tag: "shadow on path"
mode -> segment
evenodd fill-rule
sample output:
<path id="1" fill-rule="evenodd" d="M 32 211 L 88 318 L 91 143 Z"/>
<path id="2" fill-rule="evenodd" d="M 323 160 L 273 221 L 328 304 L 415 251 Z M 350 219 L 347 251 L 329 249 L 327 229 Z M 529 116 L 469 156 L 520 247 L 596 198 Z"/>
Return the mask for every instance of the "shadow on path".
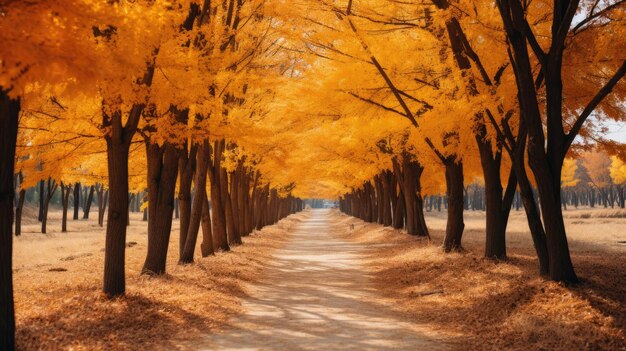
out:
<path id="1" fill-rule="evenodd" d="M 446 349 L 448 345 L 442 343 L 425 327 L 409 323 L 386 306 L 376 302 L 379 298 L 366 271 L 360 264 L 363 247 L 340 239 L 332 233 L 348 229 L 326 220 L 330 210 L 311 210 L 307 219 L 297 226 L 287 246 L 276 253 L 273 261 L 267 263 L 267 268 L 260 282 L 251 287 L 249 296 L 244 303 L 246 313 L 232 320 L 230 328 L 221 333 L 212 335 L 189 347 L 202 350 L 430 350 Z"/>

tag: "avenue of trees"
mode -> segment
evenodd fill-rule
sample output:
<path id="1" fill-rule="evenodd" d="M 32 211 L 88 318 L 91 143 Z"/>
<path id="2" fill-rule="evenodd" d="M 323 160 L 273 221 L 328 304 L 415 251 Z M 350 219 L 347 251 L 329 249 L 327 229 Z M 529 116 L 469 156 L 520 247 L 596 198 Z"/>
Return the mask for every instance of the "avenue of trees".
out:
<path id="1" fill-rule="evenodd" d="M 573 206 L 624 207 L 626 149 L 606 136 L 607 121 L 625 122 L 626 76 L 625 2 L 621 0 L 498 0 L 494 1 L 436 0 L 399 1 L 391 0 L 113 0 L 0 0 L 0 295 L 0 350 L 15 348 L 12 273 L 12 236 L 20 234 L 25 201 L 38 202 L 41 233 L 47 233 L 50 202 L 58 201 L 63 209 L 62 231 L 71 230 L 72 220 L 86 218 L 97 207 L 99 225 L 107 228 L 102 292 L 111 298 L 125 294 L 125 246 L 129 212 L 143 211 L 148 229 L 148 248 L 142 274 L 165 274 L 173 217 L 180 218 L 179 264 L 192 263 L 198 239 L 203 257 L 242 243 L 242 237 L 305 207 L 303 199 L 338 199 L 342 212 L 429 238 L 425 209 L 448 211 L 443 252 L 462 251 L 465 209 L 485 209 L 485 258 L 506 260 L 506 226 L 512 208 L 524 209 L 538 258 L 538 273 L 553 281 L 578 282 L 568 246 L 562 211 Z"/>

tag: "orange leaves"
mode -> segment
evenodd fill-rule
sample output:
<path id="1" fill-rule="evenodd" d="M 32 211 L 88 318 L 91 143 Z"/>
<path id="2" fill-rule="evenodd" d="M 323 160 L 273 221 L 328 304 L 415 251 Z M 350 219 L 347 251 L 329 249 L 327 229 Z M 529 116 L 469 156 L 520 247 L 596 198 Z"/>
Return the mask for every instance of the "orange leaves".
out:
<path id="1" fill-rule="evenodd" d="M 562 187 L 572 187 L 577 185 L 580 179 L 577 178 L 577 173 L 578 165 L 576 160 L 571 158 L 566 158 L 562 167 L 561 184 Z"/>
<path id="2" fill-rule="evenodd" d="M 244 157 L 264 172 L 264 180 L 280 186 L 296 183 L 296 192 L 311 194 L 320 191 L 331 197 L 363 182 L 382 168 L 388 168 L 391 156 L 406 150 L 427 166 L 425 173 L 434 172 L 433 180 L 439 180 L 438 158 L 425 141 L 429 140 L 441 154 L 465 160 L 466 172 L 472 180 L 480 168 L 476 146 L 476 114 L 489 109 L 500 129 L 506 122 L 515 135 L 519 122 L 516 81 L 509 60 L 501 18 L 493 1 L 460 1 L 443 10 L 429 1 L 407 2 L 368 0 L 352 1 L 351 12 L 347 12 L 348 1 L 278 0 L 251 0 L 225 5 L 188 0 L 139 0 L 133 1 L 77 0 L 63 1 L 37 0 L 26 2 L 14 1 L 3 7 L 0 22 L 0 87 L 14 87 L 12 94 L 24 96 L 25 107 L 20 138 L 23 167 L 32 173 L 37 164 L 50 164 L 54 160 L 77 167 L 81 174 L 106 174 L 95 165 L 85 165 L 72 149 L 85 149 L 101 157 L 103 146 L 96 138 L 109 131 L 102 128 L 102 112 L 122 111 L 123 118 L 134 103 L 146 104 L 151 116 L 143 116 L 139 129 L 159 144 L 170 142 L 182 145 L 186 140 L 227 139 L 238 145 L 236 158 Z M 619 36 L 623 5 L 588 20 L 582 19 L 594 14 L 586 1 L 579 15 L 582 25 L 570 34 L 564 68 L 566 113 L 563 120 L 567 126 L 612 72 L 626 42 Z M 541 48 L 548 46 L 551 4 L 537 0 L 528 6 L 528 20 Z M 460 70 L 445 28 L 453 20 L 458 20 L 476 57 L 467 57 L 471 68 Z M 596 119 L 623 120 L 624 83 L 603 103 Z M 499 131 L 485 118 L 486 135 L 495 150 Z M 600 122 L 583 131 L 583 137 L 596 137 L 603 132 Z M 176 122 L 172 110 L 189 110 L 189 119 Z M 145 83 L 147 67 L 154 68 L 150 85 Z M 408 115 L 418 123 L 418 129 L 411 125 Z M 138 150 L 131 150 L 141 166 Z"/>
<path id="3" fill-rule="evenodd" d="M 610 175 L 613 182 L 615 184 L 621 185 L 626 183 L 626 165 L 624 161 L 615 156 L 611 156 L 611 160 Z"/>
<path id="4" fill-rule="evenodd" d="M 611 177 L 609 172 L 612 162 L 608 155 L 604 152 L 600 150 L 593 150 L 595 151 L 588 152 L 582 155 L 581 162 L 585 168 L 590 179 L 589 181 L 589 185 L 599 188 L 608 186 L 611 182 Z"/>

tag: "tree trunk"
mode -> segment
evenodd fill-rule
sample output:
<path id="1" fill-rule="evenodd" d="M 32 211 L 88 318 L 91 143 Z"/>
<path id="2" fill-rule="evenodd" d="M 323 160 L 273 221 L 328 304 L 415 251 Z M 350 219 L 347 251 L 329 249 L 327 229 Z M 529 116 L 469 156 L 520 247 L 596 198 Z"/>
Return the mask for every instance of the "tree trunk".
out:
<path id="1" fill-rule="evenodd" d="M 43 221 L 45 202 L 45 180 L 40 180 L 39 185 L 39 204 L 38 221 L 41 222 Z"/>
<path id="2" fill-rule="evenodd" d="M 42 235 L 47 233 L 47 222 L 49 206 L 51 200 L 56 190 L 57 186 L 57 182 L 48 177 L 46 191 L 46 195 L 44 201 L 43 214 L 41 230 Z"/>
<path id="3" fill-rule="evenodd" d="M 519 182 L 520 190 L 520 194 L 527 218 L 527 220 L 539 262 L 539 271 L 540 275 L 545 276 L 549 275 L 549 260 L 547 248 L 546 235 L 541 220 L 530 184 L 527 178 L 525 180 L 526 185 L 522 186 L 522 181 Z M 517 180 L 520 180 L 519 175 Z"/>
<path id="4" fill-rule="evenodd" d="M 240 184 L 239 169 L 239 161 L 238 164 L 234 171 L 230 173 L 229 177 L 230 179 L 229 185 L 230 187 L 229 191 L 232 211 L 233 223 L 236 232 L 238 236 L 242 237 L 242 228 L 240 224 L 241 212 L 239 205 L 239 188 Z"/>
<path id="5" fill-rule="evenodd" d="M 84 210 L 83 219 L 88 219 L 89 217 L 90 209 L 92 204 L 94 192 L 95 190 L 95 186 L 92 185 L 89 190 L 89 192 L 86 200 L 85 201 L 85 206 Z"/>
<path id="6" fill-rule="evenodd" d="M 21 224 L 23 209 L 23 207 L 25 199 L 25 193 L 26 193 L 25 189 L 20 189 L 18 203 L 15 210 L 15 236 L 20 236 L 21 234 Z"/>
<path id="7" fill-rule="evenodd" d="M 210 149 L 208 141 L 206 139 L 198 150 L 197 155 L 197 165 L 194 179 L 195 187 L 195 195 L 193 199 L 189 226 L 183 253 L 180 258 L 179 264 L 183 264 L 192 263 L 194 260 L 194 253 L 196 245 L 198 233 L 202 219 L 204 203 L 206 198 L 206 181 L 208 164 L 210 156 Z"/>
<path id="8" fill-rule="evenodd" d="M 377 223 L 378 221 L 378 209 L 375 189 L 371 181 L 367 181 L 368 187 L 369 200 L 371 209 L 371 215 L 370 222 L 373 223 Z M 323 208 L 323 201 L 319 201 L 321 202 L 321 207 L 319 208 Z M 285 216 L 287 215 L 286 213 Z"/>
<path id="9" fill-rule="evenodd" d="M 402 190 L 407 232 L 412 235 L 423 236 L 429 236 L 428 231 L 423 214 L 423 205 L 421 197 L 421 183 L 420 179 L 424 168 L 416 161 L 410 159 L 410 155 L 403 153 L 401 165 L 398 161 L 394 161 L 394 167 L 398 183 Z"/>
<path id="10" fill-rule="evenodd" d="M 506 229 L 508 221 L 510 207 L 512 200 L 512 195 L 503 199 L 503 190 L 500 172 L 501 164 L 501 149 L 496 150 L 495 155 L 492 149 L 491 143 L 487 138 L 486 126 L 481 122 L 478 122 L 478 130 L 475 135 L 479 151 L 485 186 L 484 187 L 486 219 L 486 230 L 485 253 L 486 258 L 498 259 L 502 260 L 506 259 Z M 514 190 L 516 184 L 516 180 L 511 169 L 514 185 L 511 184 Z M 512 189 L 508 186 L 509 194 Z"/>
<path id="11" fill-rule="evenodd" d="M 463 165 L 461 161 L 457 162 L 454 158 L 450 157 L 445 161 L 446 191 L 448 202 L 446 232 L 443 245 L 445 252 L 462 250 L 461 240 L 464 228 L 463 213 Z"/>
<path id="12" fill-rule="evenodd" d="M 8 92 L 0 87 L 0 215 L 0 350 L 15 351 L 15 326 L 12 273 L 12 248 L 13 238 L 12 233 L 14 197 L 14 170 L 16 143 L 20 105 L 20 101 L 9 98 Z"/>
<path id="13" fill-rule="evenodd" d="M 243 180 L 241 184 L 240 196 L 239 201 L 243 212 L 242 217 L 240 222 L 243 228 L 241 233 L 245 236 L 249 235 L 252 231 L 251 211 L 250 188 L 250 184 L 252 180 L 252 173 L 245 168 L 243 168 L 243 172 L 242 176 Z"/>
<path id="14" fill-rule="evenodd" d="M 173 216 L 175 191 L 177 178 L 179 153 L 174 145 L 167 143 L 159 145 L 146 138 L 145 142 L 146 148 L 148 175 L 148 246 L 147 255 L 142 270 L 142 274 L 155 275 L 164 274 L 166 270 L 167 253 L 169 246 Z"/>
<path id="15" fill-rule="evenodd" d="M 374 187 L 376 195 L 375 197 L 377 202 L 377 222 L 378 224 L 382 224 L 384 223 L 383 214 L 384 210 L 383 199 L 384 198 L 383 194 L 382 185 L 381 174 L 378 174 L 374 176 Z"/>
<path id="16" fill-rule="evenodd" d="M 392 226 L 392 204 L 393 200 L 392 187 L 391 173 L 386 169 L 381 175 L 382 191 L 383 196 L 382 200 L 383 212 L 382 210 L 383 216 L 382 224 L 385 226 Z"/>
<path id="17" fill-rule="evenodd" d="M 548 252 L 549 258 L 550 278 L 555 281 L 578 282 L 571 260 L 562 213 L 560 209 L 560 186 L 555 185 L 560 183 L 560 178 L 561 174 L 559 165 L 555 165 L 553 169 L 554 174 L 552 179 L 540 179 L 541 171 L 535 173 L 540 196 L 539 198 L 542 210 L 542 216 L 546 234 Z M 555 170 L 559 166 L 559 171 Z"/>
<path id="18" fill-rule="evenodd" d="M 141 208 L 141 204 L 143 200 L 143 196 L 144 196 L 142 192 L 138 192 L 136 195 L 135 209 L 134 213 L 135 212 L 139 213 Z"/>
<path id="19" fill-rule="evenodd" d="M 209 174 L 211 185 L 211 206 L 213 215 L 212 220 L 214 240 L 214 249 L 226 251 L 230 250 L 226 230 L 226 219 L 222 200 L 221 189 L 221 174 L 220 176 L 221 163 L 224 141 L 215 141 L 213 149 L 213 159 L 209 166 Z"/>
<path id="20" fill-rule="evenodd" d="M 486 170 L 483 164 L 483 172 L 485 180 L 486 226 L 485 258 L 489 258 L 502 260 L 506 259 L 506 230 L 509 213 L 505 213 L 505 205 L 502 198 L 503 194 L 503 190 L 500 179 L 500 171 L 499 167 Z M 491 178 L 497 178 L 496 180 Z"/>
<path id="21" fill-rule="evenodd" d="M 133 105 L 125 126 L 122 125 L 121 111 L 115 111 L 111 116 L 103 115 L 103 127 L 110 127 L 110 131 L 105 137 L 107 148 L 107 159 L 109 182 L 109 197 L 110 201 L 106 229 L 103 291 L 110 299 L 125 293 L 125 259 L 126 237 L 128 217 L 129 170 L 128 165 L 129 149 L 143 110 L 144 105 Z"/>
<path id="22" fill-rule="evenodd" d="M 135 205 L 137 200 L 136 196 L 134 193 L 130 193 L 132 194 L 129 194 L 129 213 L 133 213 L 135 209 Z"/>
<path id="23" fill-rule="evenodd" d="M 521 117 L 528 126 L 528 143 L 527 150 L 529 158 L 529 164 L 537 184 L 549 256 L 550 278 L 555 281 L 578 282 L 570 257 L 561 208 L 560 180 L 562 163 L 570 145 L 567 139 L 576 136 L 577 130 L 572 130 L 566 135 L 563 128 L 562 63 L 564 46 L 557 33 L 560 29 L 566 11 L 562 8 L 569 6 L 568 2 L 555 2 L 552 25 L 552 43 L 545 57 L 542 69 L 546 90 L 542 93 L 542 99 L 545 98 L 545 114 L 540 111 L 538 93 L 535 86 L 535 79 L 528 49 L 527 34 L 514 24 L 524 20 L 525 12 L 517 7 L 509 7 L 509 2 L 498 4 L 510 47 L 510 54 L 515 63 L 513 67 L 516 78 Z M 568 26 L 569 22 L 562 24 Z"/>
<path id="24" fill-rule="evenodd" d="M 527 175 L 525 164 L 525 155 L 527 132 L 527 127 L 523 118 L 521 118 L 518 130 L 518 143 L 514 152 L 513 170 L 515 171 L 519 189 L 519 196 L 523 204 L 532 238 L 539 262 L 539 274 L 546 277 L 549 273 L 549 260 L 547 246 L 546 236 L 533 190 Z"/>
<path id="25" fill-rule="evenodd" d="M 17 175 L 20 183 L 20 187 L 18 200 L 17 205 L 15 209 L 15 236 L 21 236 L 21 222 L 24 204 L 25 200 L 26 190 L 22 188 L 23 180 L 23 175 L 21 172 Z"/>
<path id="26" fill-rule="evenodd" d="M 203 240 L 201 244 L 201 249 L 202 257 L 206 257 L 214 254 L 212 234 L 212 227 L 210 211 L 210 207 L 207 194 L 205 190 L 203 200 L 202 214 L 201 223 L 203 236 Z"/>
<path id="27" fill-rule="evenodd" d="M 409 156 L 403 152 L 402 158 L 401 162 L 394 159 L 394 167 L 398 182 L 398 183 L 402 190 L 404 204 L 406 224 L 406 230 L 409 235 L 417 235 L 417 224 L 415 216 L 415 203 L 414 199 L 415 195 L 414 191 L 416 187 L 414 181 L 413 175 L 409 166 Z"/>
<path id="28" fill-rule="evenodd" d="M 67 186 L 63 183 L 61 183 L 62 199 L 62 227 L 61 231 L 63 232 L 67 232 L 67 215 L 69 204 L 69 197 L 71 193 L 72 186 L 71 185 L 67 185 Z"/>
<path id="29" fill-rule="evenodd" d="M 184 248 L 188 231 L 191 212 L 191 188 L 193 176 L 195 174 L 196 164 L 196 156 L 198 147 L 197 143 L 193 143 L 189 149 L 189 152 L 186 144 L 179 160 L 179 197 L 180 224 L 179 239 L 179 257 L 183 255 Z"/>
<path id="30" fill-rule="evenodd" d="M 220 181 L 222 201 L 225 211 L 226 222 L 228 243 L 230 246 L 237 245 L 241 244 L 241 239 L 238 232 L 236 227 L 234 213 L 233 214 L 231 195 L 228 189 L 229 182 L 228 181 L 228 173 L 225 168 L 221 167 L 220 172 Z"/>
<path id="31" fill-rule="evenodd" d="M 238 213 L 236 219 L 238 220 L 237 225 L 239 232 L 240 236 L 245 236 L 249 234 L 247 227 L 247 207 L 246 199 L 248 196 L 248 179 L 247 172 L 243 164 L 244 160 L 240 160 L 240 163 L 237 169 L 237 180 L 236 184 L 237 188 L 236 195 L 236 199 L 232 200 L 237 202 L 237 206 Z"/>
<path id="32" fill-rule="evenodd" d="M 73 195 L 74 199 L 73 206 L 74 213 L 73 214 L 73 220 L 78 220 L 79 218 L 80 199 L 80 195 L 81 191 L 80 183 L 76 182 L 74 186 L 74 190 Z"/>
<path id="33" fill-rule="evenodd" d="M 257 177 L 257 172 L 251 172 L 249 175 L 249 179 L 247 193 L 247 206 L 248 204 L 247 213 L 247 233 L 250 234 L 254 231 L 255 227 L 254 218 L 254 213 L 256 212 L 255 203 L 255 198 L 257 195 L 258 190 L 257 187 L 258 178 Z"/>
<path id="34" fill-rule="evenodd" d="M 421 164 L 417 164 L 416 171 L 415 179 L 416 187 L 416 193 L 415 202 L 416 200 L 415 209 L 416 213 L 415 215 L 417 223 L 418 233 L 419 236 L 427 236 L 430 241 L 430 236 L 428 228 L 426 222 L 424 214 L 424 204 L 421 189 L 421 176 L 423 172 L 424 168 Z"/>
<path id="35" fill-rule="evenodd" d="M 396 192 L 397 190 L 397 196 L 393 196 L 396 198 L 396 205 L 393 214 L 393 228 L 398 229 L 403 229 L 404 225 L 405 216 L 404 195 L 401 189 L 398 189 L 393 191 Z M 395 181 L 392 188 L 398 188 L 398 184 L 397 186 Z"/>
<path id="36" fill-rule="evenodd" d="M 96 184 L 96 191 L 98 198 L 98 225 L 103 228 L 104 222 L 105 207 L 106 205 L 105 194 L 104 185 L 102 184 Z"/>
<path id="37" fill-rule="evenodd" d="M 257 205 L 255 206 L 257 209 L 256 229 L 259 230 L 267 224 L 266 220 L 267 218 L 268 207 L 269 195 L 269 184 L 266 184 L 263 188 L 259 193 L 257 200 Z"/>

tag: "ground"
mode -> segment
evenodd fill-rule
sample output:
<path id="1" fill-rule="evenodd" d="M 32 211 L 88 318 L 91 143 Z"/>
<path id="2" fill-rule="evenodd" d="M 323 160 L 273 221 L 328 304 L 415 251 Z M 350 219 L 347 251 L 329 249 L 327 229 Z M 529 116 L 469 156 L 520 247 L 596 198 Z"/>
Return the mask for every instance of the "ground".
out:
<path id="1" fill-rule="evenodd" d="M 18 350 L 108 350 L 177 349 L 182 341 L 195 338 L 225 327 L 230 317 L 244 312 L 240 303 L 246 295 L 244 284 L 256 280 L 276 248 L 283 245 L 292 226 L 298 222 L 297 215 L 245 238 L 244 245 L 235 247 L 229 252 L 202 260 L 198 244 L 193 265 L 178 266 L 178 221 L 174 220 L 167 265 L 168 275 L 155 278 L 140 275 L 147 248 L 147 223 L 141 221 L 141 214 L 132 214 L 127 239 L 126 262 L 126 296 L 110 302 L 101 295 L 105 231 L 97 223 L 97 211 L 90 220 L 68 221 L 69 233 L 60 233 L 60 211 L 51 212 L 47 235 L 39 234 L 39 224 L 24 224 L 24 234 L 14 240 L 14 284 Z M 31 217 L 36 219 L 36 211 Z"/>
<path id="2" fill-rule="evenodd" d="M 178 222 L 174 221 L 167 275 L 155 279 L 139 275 L 146 249 L 146 225 L 137 213 L 132 216 L 127 243 L 127 296 L 110 302 L 102 297 L 100 290 L 103 260 L 104 232 L 94 219 L 69 222 L 70 233 L 60 233 L 60 212 L 51 211 L 48 235 L 38 234 L 38 224 L 26 219 L 23 236 L 16 238 L 14 246 L 14 271 L 18 346 L 22 350 L 39 349 L 182 349 L 358 349 L 449 349 L 624 349 L 626 278 L 624 267 L 626 212 L 600 209 L 566 211 L 572 256 L 583 283 L 569 287 L 545 281 L 536 275 L 536 261 L 522 212 L 513 212 L 508 237 L 509 261 L 495 262 L 480 258 L 484 239 L 483 212 L 466 212 L 465 253 L 445 255 L 439 248 L 446 216 L 436 212 L 426 214 L 432 233 L 432 242 L 342 215 L 337 210 L 299 213 L 244 239 L 244 245 L 203 260 L 198 254 L 194 265 L 178 266 Z"/>
<path id="3" fill-rule="evenodd" d="M 626 325 L 626 212 L 622 210 L 600 209 L 566 210 L 565 217 L 573 263 L 582 282 L 578 285 L 567 287 L 561 284 L 546 281 L 537 275 L 538 265 L 524 213 L 513 211 L 507 234 L 508 261 L 496 262 L 482 258 L 484 250 L 484 212 L 466 211 L 465 216 L 466 228 L 463 239 L 464 253 L 442 254 L 440 247 L 445 229 L 445 212 L 426 212 L 426 220 L 431 230 L 432 241 L 409 236 L 402 232 L 367 223 L 345 216 L 338 217 L 348 228 L 352 223 L 355 229 L 347 231 L 342 237 L 368 246 L 385 243 L 389 246 L 382 250 L 376 247 L 370 249 L 365 258 L 366 264 L 373 273 L 380 292 L 395 303 L 396 309 L 415 322 L 426 323 L 433 329 L 461 337 L 459 348 L 477 350 L 622 350 L 626 349 L 625 329 Z"/>
<path id="4" fill-rule="evenodd" d="M 302 217 L 302 222 L 293 232 L 287 245 L 275 252 L 273 261 L 259 281 L 250 287 L 250 295 L 244 302 L 245 313 L 233 319 L 227 331 L 207 337 L 205 342 L 192 345 L 203 350 L 358 350 L 444 350 L 450 348 L 445 340 L 427 327 L 411 322 L 400 313 L 396 312 L 380 298 L 369 272 L 362 264 L 361 256 L 365 253 L 365 246 L 338 237 L 346 228 L 337 218 L 335 213 L 328 210 L 306 211 Z"/>

